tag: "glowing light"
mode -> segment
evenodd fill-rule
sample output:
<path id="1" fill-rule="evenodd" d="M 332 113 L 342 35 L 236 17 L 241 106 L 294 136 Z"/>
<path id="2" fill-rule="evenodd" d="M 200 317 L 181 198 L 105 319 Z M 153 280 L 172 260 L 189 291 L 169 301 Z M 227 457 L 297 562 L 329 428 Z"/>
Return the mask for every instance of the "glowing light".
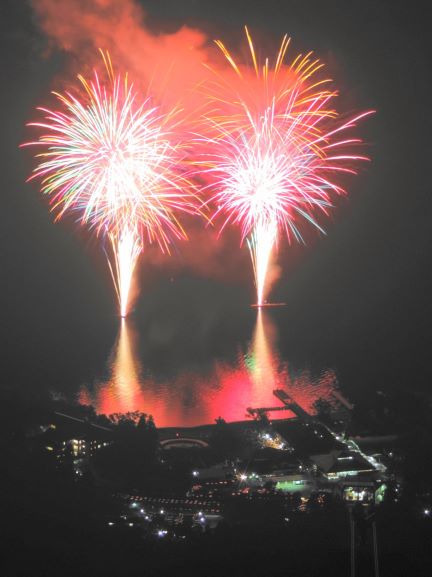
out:
<path id="1" fill-rule="evenodd" d="M 122 320 L 119 329 L 119 335 L 108 360 L 108 378 L 97 380 L 92 384 L 83 385 L 80 394 L 80 402 L 94 405 L 99 413 L 109 414 L 140 410 L 153 416 L 157 426 L 194 426 L 214 422 L 220 415 L 227 421 L 237 421 L 246 418 L 246 407 L 270 407 L 278 404 L 272 390 L 286 387 L 289 393 L 305 411 L 314 414 L 314 401 L 321 398 L 331 402 L 337 386 L 336 374 L 328 369 L 316 375 L 307 370 L 290 370 L 288 363 L 281 360 L 277 347 L 278 331 L 270 313 L 264 309 L 259 309 L 253 337 L 247 348 L 239 348 L 237 357 L 230 362 L 218 360 L 203 370 L 192 370 L 176 365 L 176 375 L 167 379 L 149 366 L 141 365 L 138 336 L 132 318 Z M 277 419 L 295 416 L 289 410 L 274 415 Z M 191 478 L 199 478 L 199 471 L 191 468 Z M 173 388 L 177 391 L 175 397 L 171 395 Z M 173 340 L 171 346 L 176 347 L 177 340 Z M 190 405 L 191 397 L 196 400 Z"/>
<path id="2" fill-rule="evenodd" d="M 258 217 L 253 232 L 252 237 L 247 243 L 250 251 L 253 267 L 257 292 L 257 304 L 261 306 L 264 302 L 264 293 L 267 273 L 273 248 L 277 238 L 277 224 L 272 217 L 267 222 L 264 218 Z"/>
<path id="3" fill-rule="evenodd" d="M 120 412 L 126 412 L 135 410 L 137 406 L 143 405 L 145 401 L 143 393 L 140 387 L 140 376 L 141 368 L 138 355 L 136 351 L 137 343 L 137 336 L 132 319 L 121 319 L 121 324 L 117 340 L 113 348 L 110 359 L 111 377 L 109 384 L 111 390 L 111 394 L 117 396 L 123 400 L 119 408 Z M 110 414 L 109 404 L 103 410 Z"/>
<path id="4" fill-rule="evenodd" d="M 355 173 L 354 164 L 366 157 L 344 152 L 348 147 L 361 143 L 359 139 L 350 137 L 338 140 L 339 133 L 354 127 L 360 119 L 372 113 L 365 112 L 345 122 L 339 121 L 338 113 L 329 106 L 337 93 L 326 88 L 330 80 L 314 77 L 323 65 L 309 53 L 297 56 L 289 65 L 283 64 L 290 39 L 284 37 L 274 65 L 270 66 L 268 58 L 262 68 L 258 62 L 251 38 L 246 28 L 247 37 L 253 68 L 237 64 L 221 41 L 216 42 L 230 64 L 231 72 L 215 72 L 215 83 L 209 87 L 211 109 L 204 115 L 202 133 L 199 137 L 203 150 L 200 166 L 209 179 L 210 202 L 216 205 L 212 219 L 222 215 L 221 233 L 228 224 L 240 225 L 242 243 L 247 240 L 253 263 L 258 305 L 262 305 L 266 294 L 270 259 L 282 230 L 290 241 L 303 242 L 300 223 L 307 222 L 323 233 L 317 214 L 327 215 L 332 204 L 332 196 L 345 194 L 345 190 L 332 177 L 341 173 Z"/>
<path id="5" fill-rule="evenodd" d="M 254 360 L 253 367 L 251 367 L 251 378 L 254 385 L 258 390 L 268 388 L 272 391 L 280 386 L 279 377 L 278 357 L 275 353 L 276 328 L 270 316 L 266 315 L 262 309 L 258 309 L 255 329 L 251 345 L 250 352 Z"/>
<path id="6" fill-rule="evenodd" d="M 135 233 L 126 226 L 118 238 L 118 235 L 109 234 L 114 256 L 112 264 L 108 258 L 110 270 L 118 298 L 120 309 L 120 314 L 122 318 L 126 317 L 128 312 L 129 296 L 131 288 L 133 275 L 137 260 L 142 250 L 140 237 L 135 230 Z"/>
<path id="7" fill-rule="evenodd" d="M 40 147 L 43 151 L 36 156 L 40 160 L 30 179 L 42 178 L 42 192 L 49 196 L 52 209 L 59 219 L 70 213 L 77 215 L 79 222 L 95 230 L 96 234 L 109 238 L 114 256 L 108 259 L 119 301 L 121 315 L 125 317 L 129 309 L 129 297 L 134 269 L 139 255 L 147 244 L 156 243 L 164 253 L 169 253 L 169 244 L 176 239 L 186 239 L 186 234 L 177 218 L 177 211 L 196 213 L 196 201 L 191 183 L 187 177 L 185 158 L 186 152 L 179 131 L 178 108 L 165 113 L 148 97 L 141 100 L 126 76 L 115 75 L 108 54 L 102 53 L 107 78 L 102 80 L 95 69 L 93 79 L 89 81 L 80 75 L 78 89 L 64 94 L 54 93 L 60 105 L 60 110 L 39 109 L 45 114 L 45 121 L 29 124 L 45 131 L 38 140 L 25 145 Z"/>

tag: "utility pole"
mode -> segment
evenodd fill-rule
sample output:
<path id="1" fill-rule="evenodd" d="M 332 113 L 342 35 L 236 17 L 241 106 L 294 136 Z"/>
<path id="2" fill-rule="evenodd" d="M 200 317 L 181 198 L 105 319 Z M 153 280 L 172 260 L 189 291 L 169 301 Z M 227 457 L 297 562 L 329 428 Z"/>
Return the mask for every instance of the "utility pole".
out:
<path id="1" fill-rule="evenodd" d="M 376 523 L 374 519 L 372 523 L 373 541 L 374 559 L 374 563 L 375 577 L 379 577 L 379 568 L 378 553 L 377 536 Z"/>
<path id="2" fill-rule="evenodd" d="M 350 520 L 350 565 L 351 569 L 350 573 L 350 577 L 355 577 L 355 523 L 354 519 L 351 506 L 349 510 Z"/>
<path id="3" fill-rule="evenodd" d="M 373 502 L 369 507 L 367 516 L 360 502 L 357 502 L 354 507 L 351 503 L 347 503 L 349 515 L 350 531 L 350 577 L 356 577 L 356 568 L 357 570 L 356 559 L 357 546 L 356 539 L 359 538 L 363 548 L 370 541 L 367 538 L 367 532 L 371 527 L 372 533 L 372 542 L 374 566 L 374 577 L 379 577 L 379 561 L 378 554 L 377 531 L 375 517 L 376 512 Z"/>

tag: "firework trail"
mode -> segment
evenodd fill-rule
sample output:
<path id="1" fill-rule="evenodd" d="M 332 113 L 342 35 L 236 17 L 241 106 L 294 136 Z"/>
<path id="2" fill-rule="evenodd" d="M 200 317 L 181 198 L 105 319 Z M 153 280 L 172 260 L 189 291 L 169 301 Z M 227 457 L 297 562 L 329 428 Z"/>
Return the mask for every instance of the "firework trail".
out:
<path id="1" fill-rule="evenodd" d="M 215 80 L 208 88 L 210 107 L 203 120 L 204 126 L 198 139 L 205 148 L 199 163 L 210 181 L 208 188 L 212 191 L 210 200 L 216 207 L 212 219 L 223 215 L 220 232 L 230 223 L 241 227 L 241 244 L 246 240 L 251 254 L 257 291 L 257 305 L 263 305 L 268 287 L 266 283 L 271 255 L 283 230 L 289 241 L 302 242 L 301 223 L 306 221 L 324 233 L 317 219 L 318 212 L 327 215 L 332 204 L 332 195 L 345 195 L 345 190 L 333 178 L 340 173 L 356 173 L 354 166 L 357 162 L 368 158 L 347 152 L 351 146 L 362 142 L 356 138 L 339 138 L 340 133 L 354 127 L 360 119 L 372 113 L 368 111 L 346 121 L 340 121 L 338 113 L 329 106 L 337 93 L 327 89 L 328 79 L 316 78 L 316 74 L 323 65 L 309 53 L 297 56 L 289 65 L 283 64 L 290 40 L 285 35 L 273 66 L 266 60 L 263 66 L 259 66 L 252 40 L 246 27 L 246 33 L 253 66 L 239 66 L 220 40 L 216 42 L 230 65 L 230 69 L 222 73 L 215 71 Z"/>
<path id="2" fill-rule="evenodd" d="M 64 94 L 55 93 L 62 110 L 39 109 L 46 115 L 44 121 L 29 124 L 45 130 L 38 140 L 25 144 L 43 148 L 37 156 L 40 160 L 30 179 L 42 178 L 42 193 L 49 195 L 52 209 L 60 220 L 67 212 L 76 214 L 81 224 L 87 225 L 109 241 L 112 253 L 108 260 L 119 302 L 121 317 L 126 316 L 130 307 L 129 298 L 134 269 L 138 258 L 146 245 L 157 242 L 162 252 L 169 253 L 169 244 L 176 239 L 186 239 L 186 234 L 176 216 L 177 212 L 197 213 L 197 204 L 192 185 L 187 176 L 185 146 L 177 135 L 179 126 L 178 108 L 164 114 L 146 98 L 140 102 L 137 94 L 126 76 L 115 75 L 108 53 L 102 53 L 106 72 L 105 82 L 95 70 L 91 82 L 78 75 L 80 83 L 77 97 L 72 91 Z"/>

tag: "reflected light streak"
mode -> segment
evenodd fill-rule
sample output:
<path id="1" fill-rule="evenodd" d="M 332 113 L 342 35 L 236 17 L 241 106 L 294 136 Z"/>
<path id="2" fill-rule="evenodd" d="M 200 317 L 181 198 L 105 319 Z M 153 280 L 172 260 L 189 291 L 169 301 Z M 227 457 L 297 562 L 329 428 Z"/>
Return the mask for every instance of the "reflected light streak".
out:
<path id="1" fill-rule="evenodd" d="M 265 389 L 271 388 L 273 391 L 278 385 L 278 381 L 277 377 L 278 371 L 278 367 L 274 365 L 278 363 L 278 356 L 274 344 L 277 339 L 277 329 L 270 316 L 262 309 L 258 309 L 256 325 L 250 349 L 250 354 L 252 362 L 251 371 L 253 384 L 258 389 L 265 387 Z"/>
<path id="2" fill-rule="evenodd" d="M 132 324 L 129 320 L 122 318 L 118 335 L 112 350 L 108 361 L 108 365 L 110 369 L 110 376 L 108 381 L 100 383 L 98 389 L 104 393 L 98 395 L 97 408 L 98 412 L 109 414 L 116 412 L 122 413 L 135 410 L 136 406 L 143 406 L 145 402 L 143 391 L 141 387 L 141 368 L 136 351 L 137 334 Z"/>
<path id="3" fill-rule="evenodd" d="M 123 411 L 133 410 L 134 405 L 143 401 L 142 392 L 140 385 L 140 367 L 136 353 L 136 332 L 125 319 L 122 319 L 115 355 L 112 361 L 112 383 L 117 389 L 123 404 Z"/>
<path id="4" fill-rule="evenodd" d="M 162 379 L 143 370 L 138 353 L 138 336 L 130 319 L 122 319 L 118 338 L 108 361 L 111 378 L 97 382 L 91 387 L 82 387 L 79 400 L 85 404 L 93 404 L 98 413 L 108 414 L 139 410 L 153 416 L 157 426 L 193 426 L 210 423 L 220 416 L 227 421 L 238 421 L 247 419 L 246 409 L 281 405 L 272 392 L 277 388 L 286 388 L 288 393 L 308 412 L 313 412 L 313 404 L 319 397 L 330 401 L 336 385 L 336 376 L 330 369 L 315 377 L 307 369 L 294 374 L 290 373 L 287 363 L 282 361 L 276 346 L 278 331 L 271 315 L 266 311 L 259 309 L 252 339 L 246 351 L 240 347 L 235 362 L 216 360 L 208 371 L 201 373 L 195 370 L 183 370 L 170 380 Z M 270 418 L 285 418 L 293 415 L 289 411 L 269 414 Z"/>

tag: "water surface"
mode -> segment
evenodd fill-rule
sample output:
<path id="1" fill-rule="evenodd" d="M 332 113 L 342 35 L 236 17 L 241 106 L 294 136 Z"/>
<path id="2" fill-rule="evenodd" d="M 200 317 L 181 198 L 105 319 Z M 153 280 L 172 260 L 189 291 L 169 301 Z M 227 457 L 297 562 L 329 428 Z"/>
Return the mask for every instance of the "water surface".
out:
<path id="1" fill-rule="evenodd" d="M 139 410 L 152 415 L 158 426 L 190 426 L 214 422 L 219 417 L 232 421 L 248 418 L 247 408 L 271 407 L 281 405 L 272 392 L 277 388 L 285 388 L 306 411 L 313 411 L 313 403 L 320 397 L 332 401 L 332 392 L 336 386 L 336 376 L 333 371 L 325 368 L 314 375 L 307 367 L 294 370 L 287 359 L 282 359 L 278 347 L 278 312 L 266 310 L 251 310 L 252 329 L 249 335 L 245 333 L 226 339 L 231 348 L 221 347 L 214 355 L 208 354 L 203 357 L 201 347 L 210 351 L 213 340 L 212 332 L 200 331 L 200 327 L 195 327 L 197 334 L 187 336 L 183 330 L 177 331 L 175 319 L 162 318 L 154 322 L 150 319 L 143 336 L 133 318 L 121 321 L 116 339 L 102 372 L 81 385 L 78 397 L 80 402 L 94 405 L 98 412 L 107 414 Z M 289 412 L 270 413 L 275 417 L 290 416 Z"/>

